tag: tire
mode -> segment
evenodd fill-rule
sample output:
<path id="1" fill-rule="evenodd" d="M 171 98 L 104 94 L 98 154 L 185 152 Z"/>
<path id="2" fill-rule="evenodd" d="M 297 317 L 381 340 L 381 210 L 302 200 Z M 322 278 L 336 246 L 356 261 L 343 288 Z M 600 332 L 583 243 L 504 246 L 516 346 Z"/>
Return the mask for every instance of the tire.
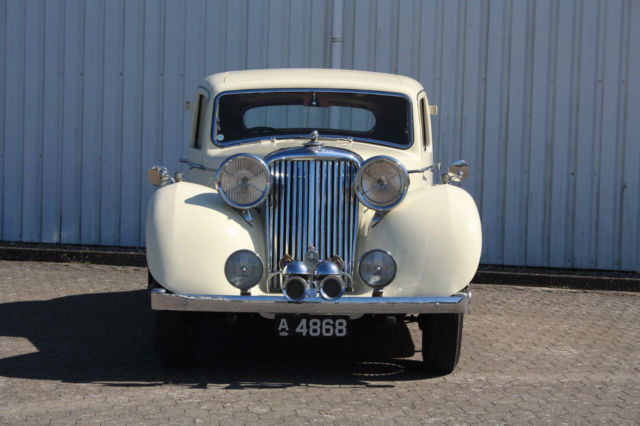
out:
<path id="1" fill-rule="evenodd" d="M 422 345 L 423 367 L 427 372 L 431 373 L 444 375 L 452 372 L 455 368 L 458 362 L 460 355 L 464 314 L 440 314 L 420 315 L 418 320 L 422 333 Z"/>
<path id="2" fill-rule="evenodd" d="M 154 311 L 156 346 L 157 352 L 162 362 L 166 367 L 173 368 L 187 367 L 193 364 L 197 348 L 197 344 L 200 321 L 200 317 L 198 313 L 174 311 Z"/>

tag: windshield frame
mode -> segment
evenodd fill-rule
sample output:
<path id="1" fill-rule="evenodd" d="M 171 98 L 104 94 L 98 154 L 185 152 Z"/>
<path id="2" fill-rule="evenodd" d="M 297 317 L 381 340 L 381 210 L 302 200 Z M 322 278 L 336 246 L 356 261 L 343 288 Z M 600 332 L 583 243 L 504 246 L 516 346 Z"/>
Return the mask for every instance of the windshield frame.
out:
<path id="1" fill-rule="evenodd" d="M 332 134 L 320 133 L 321 138 L 342 139 L 349 138 L 354 141 L 386 146 L 402 149 L 408 149 L 414 145 L 414 130 L 413 105 L 411 97 L 403 93 L 379 91 L 348 89 L 316 88 L 308 87 L 310 88 L 283 88 L 232 90 L 220 92 L 215 96 L 214 103 L 213 117 L 211 129 L 211 139 L 214 145 L 224 148 L 241 144 L 251 143 L 274 139 L 292 139 L 310 137 L 308 133 L 302 134 L 287 134 L 280 136 L 260 136 L 249 138 L 232 140 L 232 141 L 220 143 L 216 138 L 216 134 L 218 121 L 219 101 L 222 96 L 233 94 L 258 93 L 283 92 L 315 92 L 338 93 L 371 94 L 375 95 L 399 97 L 404 99 L 407 103 L 408 107 L 408 122 L 409 131 L 407 144 L 400 144 L 382 140 L 353 136 L 346 136 L 343 134 Z"/>

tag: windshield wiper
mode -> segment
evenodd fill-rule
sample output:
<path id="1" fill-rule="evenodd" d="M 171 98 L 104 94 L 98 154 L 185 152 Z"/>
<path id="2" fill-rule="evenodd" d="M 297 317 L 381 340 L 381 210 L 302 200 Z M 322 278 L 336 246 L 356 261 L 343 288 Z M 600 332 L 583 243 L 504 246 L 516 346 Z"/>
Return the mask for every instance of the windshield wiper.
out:
<path id="1" fill-rule="evenodd" d="M 295 139 L 312 140 L 313 138 L 309 136 L 295 135 L 285 135 L 275 136 L 275 135 L 268 138 L 273 141 L 288 139 Z M 319 135 L 315 140 L 339 141 L 353 143 L 353 138 L 351 137 L 329 136 L 325 136 Z"/>

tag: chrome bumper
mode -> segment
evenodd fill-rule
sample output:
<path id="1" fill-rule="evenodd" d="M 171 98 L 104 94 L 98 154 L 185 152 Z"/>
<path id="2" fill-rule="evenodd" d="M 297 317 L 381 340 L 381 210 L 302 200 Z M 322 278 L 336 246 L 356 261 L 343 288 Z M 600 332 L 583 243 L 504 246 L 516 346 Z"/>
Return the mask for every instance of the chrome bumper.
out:
<path id="1" fill-rule="evenodd" d="M 461 292 L 449 297 L 361 297 L 347 296 L 335 301 L 328 301 L 318 297 L 309 297 L 300 302 L 290 302 L 282 296 L 226 296 L 204 295 L 184 295 L 168 293 L 163 289 L 151 289 L 151 309 L 156 310 L 191 311 L 245 313 L 295 313 L 318 314 L 379 314 L 468 313 L 471 300 L 471 292 Z"/>

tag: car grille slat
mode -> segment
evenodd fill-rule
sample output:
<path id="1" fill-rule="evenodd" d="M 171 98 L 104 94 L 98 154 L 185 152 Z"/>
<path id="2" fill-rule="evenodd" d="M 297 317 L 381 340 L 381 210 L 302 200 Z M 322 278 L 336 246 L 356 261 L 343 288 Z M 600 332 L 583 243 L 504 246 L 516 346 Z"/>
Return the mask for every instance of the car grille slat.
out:
<path id="1" fill-rule="evenodd" d="M 345 261 L 345 271 L 352 275 L 354 266 L 355 240 L 357 221 L 357 200 L 354 193 L 354 181 L 358 166 L 350 161 L 342 160 L 280 160 L 271 164 L 270 169 L 273 179 L 273 187 L 266 206 L 266 220 L 268 243 L 268 272 L 280 271 L 279 262 L 287 253 L 297 260 L 302 260 L 309 247 L 313 246 L 319 254 L 321 260 L 328 260 L 336 254 Z M 279 290 L 281 283 L 274 278 L 269 284 L 269 291 Z"/>

